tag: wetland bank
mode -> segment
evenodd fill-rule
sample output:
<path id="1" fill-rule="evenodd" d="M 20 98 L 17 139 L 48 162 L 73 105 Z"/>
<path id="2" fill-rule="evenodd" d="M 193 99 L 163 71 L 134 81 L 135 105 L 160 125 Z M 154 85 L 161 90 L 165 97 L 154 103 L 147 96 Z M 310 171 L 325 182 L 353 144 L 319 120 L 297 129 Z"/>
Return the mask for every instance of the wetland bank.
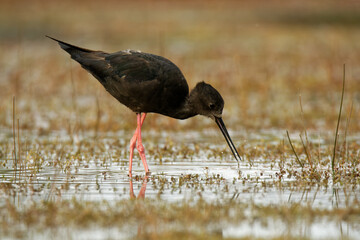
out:
<path id="1" fill-rule="evenodd" d="M 323 5 L 309 2 L 301 6 L 272 3 L 262 6 L 244 2 L 208 3 L 205 8 L 201 2 L 187 3 L 127 2 L 102 4 L 94 1 L 77 3 L 71 7 L 67 1 L 56 4 L 38 1 L 27 7 L 26 3 L 1 3 L 0 46 L 0 239 L 7 239 L 255 239 L 357 239 L 360 235 L 359 176 L 360 114 L 359 107 L 360 39 L 358 5 L 341 5 L 331 1 Z M 238 167 L 214 121 L 200 117 L 179 121 L 150 113 L 143 127 L 143 136 L 151 174 L 146 178 L 138 155 L 134 160 L 133 177 L 128 178 L 128 144 L 134 128 L 134 114 L 115 101 L 86 72 L 63 55 L 44 37 L 47 33 L 95 49 L 114 50 L 134 48 L 168 57 L 180 67 L 192 88 L 197 81 L 206 80 L 220 91 L 225 100 L 224 117 L 230 134 L 243 160 Z M 346 86 L 333 169 L 334 138 L 339 112 L 344 63 L 346 63 Z M 294 148 L 289 145 L 287 129 Z"/>

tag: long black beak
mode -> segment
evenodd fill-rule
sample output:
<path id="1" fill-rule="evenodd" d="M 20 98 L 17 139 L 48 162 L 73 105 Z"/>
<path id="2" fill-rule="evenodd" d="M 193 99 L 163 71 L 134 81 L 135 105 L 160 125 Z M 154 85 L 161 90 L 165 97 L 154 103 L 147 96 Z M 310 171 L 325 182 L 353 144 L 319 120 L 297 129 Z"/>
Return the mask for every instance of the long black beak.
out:
<path id="1" fill-rule="evenodd" d="M 235 158 L 238 162 L 242 159 L 241 158 L 234 145 L 231 139 L 224 123 L 222 119 L 223 118 L 219 118 L 215 117 L 215 120 L 226 140 Z"/>

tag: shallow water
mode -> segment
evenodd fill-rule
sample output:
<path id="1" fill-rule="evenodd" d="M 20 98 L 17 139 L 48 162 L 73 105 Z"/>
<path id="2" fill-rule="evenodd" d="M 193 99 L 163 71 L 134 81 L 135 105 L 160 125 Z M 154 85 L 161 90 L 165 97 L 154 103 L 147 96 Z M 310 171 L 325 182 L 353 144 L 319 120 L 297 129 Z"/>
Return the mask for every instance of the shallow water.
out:
<path id="1" fill-rule="evenodd" d="M 280 159 L 270 160 L 263 156 L 248 162 L 244 161 L 238 166 L 218 133 L 210 132 L 204 133 L 175 134 L 170 140 L 168 133 L 148 133 L 147 140 L 155 136 L 154 142 L 149 144 L 151 150 L 156 146 L 162 149 L 170 141 L 172 148 L 160 160 L 148 155 L 148 161 L 152 174 L 146 177 L 140 160 L 135 156 L 132 179 L 127 174 L 128 163 L 126 156 L 126 142 L 121 139 L 117 146 L 110 145 L 117 140 L 119 135 L 109 135 L 95 141 L 107 150 L 102 155 L 99 146 L 92 147 L 94 155 L 87 153 L 90 159 L 85 159 L 81 153 L 89 150 L 92 140 L 83 138 L 78 141 L 86 141 L 82 146 L 75 144 L 68 146 L 67 136 L 50 136 L 45 139 L 56 139 L 56 145 L 75 153 L 61 159 L 69 161 L 60 167 L 58 154 L 50 149 L 45 141 L 38 137 L 31 137 L 31 133 L 26 133 L 29 142 L 39 142 L 33 145 L 29 144 L 27 154 L 23 156 L 29 163 L 25 171 L 14 171 L 10 151 L 2 158 L 3 166 L 0 170 L 1 183 L 9 184 L 0 191 L 0 205 L 4 206 L 8 200 L 21 207 L 39 201 L 75 199 L 82 201 L 107 201 L 112 202 L 130 198 L 135 196 L 181 204 L 185 201 L 195 201 L 202 199 L 208 202 L 224 202 L 236 200 L 240 203 L 251 203 L 262 206 L 284 206 L 296 203 L 318 209 L 327 209 L 346 208 L 360 197 L 360 192 L 356 189 L 330 183 L 326 186 L 312 185 L 299 187 L 293 177 L 284 176 L 279 181 L 280 167 Z M 220 226 L 211 230 L 225 237 L 274 237 L 287 235 L 323 239 L 345 237 L 356 239 L 360 234 L 359 224 L 352 224 L 334 219 L 320 219 L 310 223 L 300 219 L 298 225 L 289 227 L 283 220 L 261 222 L 263 221 L 244 222 L 240 224 Z M 134 237 L 135 228 L 125 233 L 122 229 L 111 228 L 107 229 L 99 228 L 83 231 L 70 228 L 57 231 L 62 235 L 76 237 L 76 239 L 101 239 L 116 235 L 120 239 Z M 266 145 L 278 144 L 283 134 L 275 131 L 259 134 L 247 134 L 247 145 L 259 141 Z M 34 145 L 38 146 L 37 151 L 42 152 L 42 157 L 37 164 L 30 153 L 31 149 Z M 201 148 L 189 157 L 184 157 L 184 153 L 177 155 L 176 151 L 182 152 L 180 145 L 185 146 L 186 151 Z M 31 232 L 31 238 L 46 238 L 53 233 Z M 234 139 L 242 139 L 244 133 L 230 133 Z M 219 155 L 211 155 L 211 149 L 225 150 Z M 3 153 L 6 148 L 6 134 L 3 134 Z M 121 131 L 120 135 L 132 135 Z M 203 151 L 202 146 L 207 146 Z M 80 150 L 80 155 L 75 154 Z M 247 215 L 252 216 L 250 211 Z M 212 137 L 217 134 L 217 138 Z"/>

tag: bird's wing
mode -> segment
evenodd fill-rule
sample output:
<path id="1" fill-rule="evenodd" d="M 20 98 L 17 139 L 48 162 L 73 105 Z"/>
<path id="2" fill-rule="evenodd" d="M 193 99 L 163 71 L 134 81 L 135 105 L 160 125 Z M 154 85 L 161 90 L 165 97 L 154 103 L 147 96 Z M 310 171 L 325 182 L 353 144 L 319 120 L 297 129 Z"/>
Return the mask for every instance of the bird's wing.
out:
<path id="1" fill-rule="evenodd" d="M 165 113 L 170 108 L 174 108 L 181 104 L 188 94 L 188 87 L 186 81 L 178 67 L 169 60 L 159 56 L 151 54 L 128 50 L 110 54 L 105 57 L 106 62 L 110 65 L 111 78 L 107 78 L 105 84 L 103 84 L 107 91 L 121 102 L 126 105 L 134 111 L 153 112 Z"/>
<path id="2" fill-rule="evenodd" d="M 130 83 L 136 83 L 154 80 L 157 78 L 159 68 L 157 62 L 149 58 L 148 54 L 128 50 L 126 51 L 122 51 L 114 53 L 108 55 L 105 59 L 111 68 L 112 72 L 112 76 L 119 80 L 120 79 Z"/>

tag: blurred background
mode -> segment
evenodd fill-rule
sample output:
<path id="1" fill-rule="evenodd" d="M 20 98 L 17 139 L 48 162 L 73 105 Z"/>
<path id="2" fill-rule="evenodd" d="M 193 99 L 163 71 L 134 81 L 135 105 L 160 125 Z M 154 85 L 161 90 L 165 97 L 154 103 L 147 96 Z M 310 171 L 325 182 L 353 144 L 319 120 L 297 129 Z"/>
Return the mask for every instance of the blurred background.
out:
<path id="1" fill-rule="evenodd" d="M 128 49 L 133 49 L 161 55 L 173 61 L 181 69 L 191 88 L 199 81 L 206 81 L 219 90 L 225 101 L 224 120 L 231 130 L 288 129 L 314 129 L 335 130 L 340 101 L 343 73 L 343 64 L 346 64 L 346 87 L 343 118 L 350 119 L 350 131 L 360 130 L 359 112 L 360 94 L 360 1 L 354 1 L 131 1 L 67 1 L 11 1 L 1 0 L 0 8 L 0 129 L 11 129 L 13 96 L 16 96 L 16 113 L 22 129 L 35 130 L 42 134 L 52 131 L 65 129 L 71 132 L 94 131 L 116 131 L 122 129 L 134 129 L 136 116 L 110 96 L 97 81 L 68 56 L 56 43 L 44 36 L 48 35 L 82 47 L 110 52 Z M 215 127 L 212 121 L 204 118 L 179 121 L 152 114 L 148 119 L 145 128 L 156 127 L 168 130 L 196 129 Z"/>

